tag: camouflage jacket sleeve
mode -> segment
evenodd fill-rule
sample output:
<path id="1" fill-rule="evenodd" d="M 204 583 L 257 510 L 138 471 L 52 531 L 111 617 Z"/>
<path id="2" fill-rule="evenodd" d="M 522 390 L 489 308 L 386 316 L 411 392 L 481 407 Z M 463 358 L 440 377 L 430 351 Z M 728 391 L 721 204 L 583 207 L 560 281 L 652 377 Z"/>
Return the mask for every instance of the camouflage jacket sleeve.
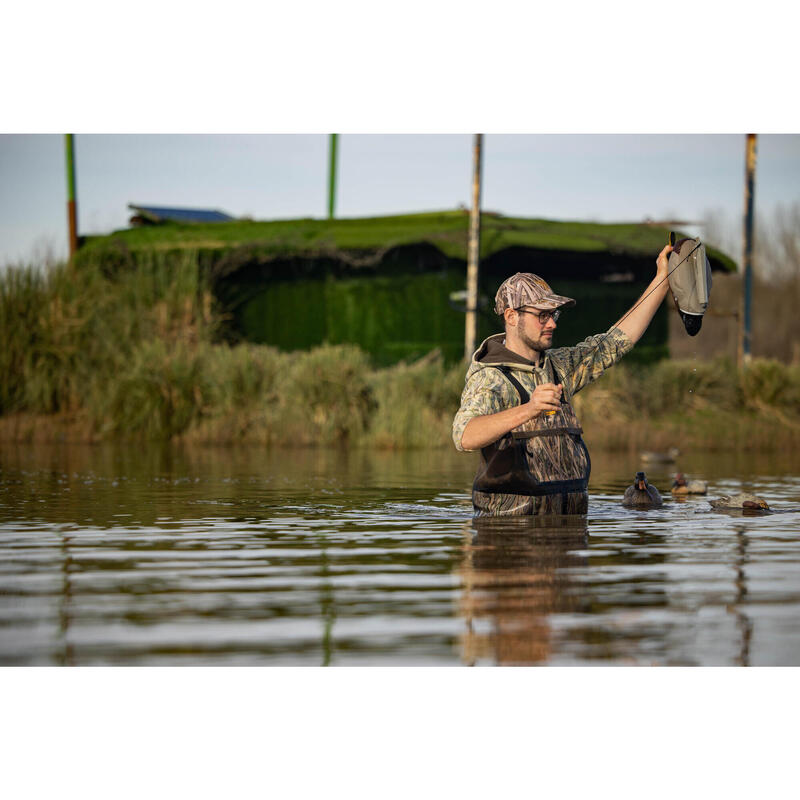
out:
<path id="1" fill-rule="evenodd" d="M 465 386 L 461 399 L 461 405 L 454 419 L 452 433 L 455 446 L 457 450 L 464 451 L 461 440 L 465 427 L 471 418 L 499 412 L 519 403 L 519 397 L 509 383 L 498 369 L 488 367 L 477 370 L 467 377 Z"/>
<path id="2" fill-rule="evenodd" d="M 550 350 L 548 354 L 557 366 L 566 385 L 566 389 L 571 396 L 601 376 L 605 370 L 611 367 L 633 348 L 633 342 L 620 328 L 612 327 L 607 333 L 589 337 L 579 344 L 573 347 L 557 348 Z"/>

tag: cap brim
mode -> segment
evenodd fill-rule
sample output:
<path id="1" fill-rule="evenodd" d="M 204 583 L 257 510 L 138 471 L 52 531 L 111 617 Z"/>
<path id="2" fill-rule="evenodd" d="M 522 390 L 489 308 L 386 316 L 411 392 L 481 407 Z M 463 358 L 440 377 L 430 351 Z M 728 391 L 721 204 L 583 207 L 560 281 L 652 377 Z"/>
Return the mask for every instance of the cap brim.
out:
<path id="1" fill-rule="evenodd" d="M 553 294 L 546 297 L 531 306 L 535 308 L 543 310 L 551 310 L 555 309 L 575 306 L 576 302 L 574 299 Z"/>

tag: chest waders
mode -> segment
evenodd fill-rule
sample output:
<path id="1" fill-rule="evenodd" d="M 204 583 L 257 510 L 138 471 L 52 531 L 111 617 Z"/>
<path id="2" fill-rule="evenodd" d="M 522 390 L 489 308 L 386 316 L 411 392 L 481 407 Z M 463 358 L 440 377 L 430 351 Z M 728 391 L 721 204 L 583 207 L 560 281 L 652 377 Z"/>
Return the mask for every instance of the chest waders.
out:
<path id="1" fill-rule="evenodd" d="M 560 410 L 551 415 L 544 414 L 514 429 L 495 442 L 481 449 L 481 459 L 473 486 L 473 504 L 478 515 L 585 514 L 588 508 L 588 482 L 591 466 L 588 450 L 582 438 L 583 432 L 569 398 L 562 400 Z M 506 366 L 496 366 L 516 389 L 522 405 L 530 400 L 530 394 Z M 564 385 L 553 364 L 555 383 Z"/>

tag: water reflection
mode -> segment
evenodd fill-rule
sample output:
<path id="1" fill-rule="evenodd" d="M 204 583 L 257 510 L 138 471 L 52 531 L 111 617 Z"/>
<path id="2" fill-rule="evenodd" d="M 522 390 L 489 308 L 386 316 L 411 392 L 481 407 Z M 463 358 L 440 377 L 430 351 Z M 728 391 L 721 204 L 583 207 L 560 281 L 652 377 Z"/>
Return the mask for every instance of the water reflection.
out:
<path id="1" fill-rule="evenodd" d="M 747 602 L 747 589 L 746 576 L 744 567 L 747 562 L 747 549 L 748 543 L 747 528 L 741 524 L 734 527 L 736 534 L 736 558 L 734 564 L 736 575 L 735 582 L 736 592 L 734 602 L 728 607 L 729 611 L 735 615 L 737 627 L 741 635 L 741 645 L 735 663 L 740 666 L 750 666 L 750 646 L 753 629 L 753 624 L 751 620 L 743 611 L 741 607 Z"/>
<path id="2" fill-rule="evenodd" d="M 463 557 L 460 572 L 463 588 L 460 607 L 467 629 L 461 639 L 462 661 L 471 665 L 487 660 L 499 664 L 532 665 L 546 663 L 552 654 L 553 634 L 548 618 L 550 614 L 576 610 L 582 599 L 571 582 L 569 569 L 588 565 L 584 552 L 588 543 L 588 526 L 586 516 L 565 516 L 561 517 L 505 518 L 475 518 L 466 529 Z"/>
<path id="3" fill-rule="evenodd" d="M 148 528 L 189 518 L 224 516 L 242 521 L 273 517 L 275 511 L 290 507 L 312 507 L 318 509 L 391 498 L 395 502 L 427 500 L 448 489 L 463 492 L 465 510 L 469 499 L 463 488 L 470 485 L 475 468 L 470 460 L 413 451 L 402 452 L 336 449 L 269 450 L 253 447 L 192 447 L 114 443 L 94 446 L 0 445 L 0 519 L 38 519 L 56 523 L 110 527 L 135 525 Z"/>
<path id="4" fill-rule="evenodd" d="M 678 502 L 666 495 L 664 507 L 647 513 L 624 510 L 619 503 L 638 456 L 595 453 L 588 517 L 472 519 L 469 492 L 475 463 L 457 453 L 168 447 L 118 444 L 89 447 L 0 446 L 0 664 L 428 665 L 439 664 L 800 664 L 800 462 L 758 457 L 740 459 L 701 454 L 681 467 L 710 481 L 709 497 L 748 489 L 767 498 L 775 514 L 746 516 L 715 512 L 701 496 Z M 656 485 L 669 486 L 667 471 L 653 474 Z"/>

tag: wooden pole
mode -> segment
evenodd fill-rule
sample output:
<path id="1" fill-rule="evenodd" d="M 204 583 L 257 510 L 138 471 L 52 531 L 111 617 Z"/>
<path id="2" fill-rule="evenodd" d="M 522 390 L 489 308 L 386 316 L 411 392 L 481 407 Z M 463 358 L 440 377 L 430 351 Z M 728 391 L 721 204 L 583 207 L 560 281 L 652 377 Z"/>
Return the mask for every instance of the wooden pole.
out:
<path id="1" fill-rule="evenodd" d="M 479 270 L 480 230 L 481 179 L 482 159 L 482 134 L 475 134 L 473 146 L 473 170 L 472 203 L 470 218 L 468 246 L 465 339 L 465 360 L 469 360 L 474 352 L 476 346 L 477 330 L 478 278 Z"/>
<path id="2" fill-rule="evenodd" d="M 751 360 L 752 341 L 751 312 L 752 302 L 752 261 L 754 222 L 754 186 L 756 162 L 756 134 L 746 134 L 746 160 L 745 203 L 742 268 L 742 307 L 740 319 L 740 333 L 739 368 Z"/>
<path id="3" fill-rule="evenodd" d="M 69 257 L 71 261 L 78 249 L 77 220 L 76 195 L 75 167 L 74 156 L 74 134 L 65 134 L 65 146 L 67 181 L 67 204 L 69 236 Z"/>

